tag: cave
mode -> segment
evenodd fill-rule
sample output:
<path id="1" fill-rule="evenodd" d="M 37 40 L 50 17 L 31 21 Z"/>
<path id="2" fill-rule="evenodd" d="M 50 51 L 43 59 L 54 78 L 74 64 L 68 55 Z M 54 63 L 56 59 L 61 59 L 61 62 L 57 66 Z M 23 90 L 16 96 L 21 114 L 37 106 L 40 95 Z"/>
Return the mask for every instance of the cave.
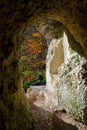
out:
<path id="1" fill-rule="evenodd" d="M 73 115 L 74 115 L 81 110 L 80 120 L 87 124 L 87 61 L 86 63 L 87 55 L 87 17 L 87 1 L 85 0 L 82 1 L 80 0 L 71 1 L 67 0 L 53 0 L 55 1 L 47 0 L 46 1 L 40 0 L 20 0 L 22 1 L 1 0 L 0 3 L 0 42 L 1 40 L 0 47 L 0 130 L 39 130 L 39 126 L 30 109 L 29 108 L 25 94 L 22 85 L 22 83 L 19 72 L 18 63 L 20 58 L 20 54 L 21 44 L 25 38 L 23 36 L 26 31 L 34 25 L 38 23 L 38 29 L 43 35 L 46 39 L 48 45 L 51 50 L 50 54 L 52 55 L 53 59 L 50 63 L 48 63 L 49 69 L 47 69 L 47 84 L 46 89 L 51 93 L 52 91 L 52 101 L 55 105 L 59 105 L 63 107 L 68 111 L 70 110 Z M 81 63 L 82 67 L 81 76 L 78 72 L 78 78 L 81 82 L 83 86 L 82 85 L 79 89 L 78 84 L 75 89 L 68 89 L 68 93 L 72 91 L 72 96 L 70 100 L 66 97 L 67 89 L 66 87 L 63 87 L 63 85 L 69 82 L 68 78 L 72 80 L 71 74 L 63 84 L 62 80 L 65 73 L 70 73 L 65 69 L 63 68 L 62 64 L 65 62 L 64 66 L 70 70 L 74 61 L 76 64 L 75 58 L 79 59 L 77 65 Z M 48 21 L 48 25 L 53 22 L 53 28 L 51 28 L 50 33 L 46 31 L 44 23 L 44 19 Z M 73 97 L 75 102 L 75 90 L 82 90 L 78 95 L 77 101 L 73 107 L 71 106 L 73 105 L 72 99 Z M 60 43 L 62 39 L 63 44 L 63 40 L 69 43 L 66 47 L 65 45 Z M 70 61 L 68 58 L 70 51 L 76 55 L 72 55 Z M 60 87 L 59 91 L 54 88 L 60 83 Z M 59 92 L 60 98 L 59 98 L 54 94 Z M 81 100 L 81 104 L 78 105 L 78 100 Z M 60 82 L 54 82 L 58 78 Z M 72 109 L 76 108 L 75 114 Z M 81 106 L 81 108 L 77 110 L 77 107 Z M 74 81 L 69 83 L 73 85 Z M 48 95 L 46 95 L 46 99 L 48 100 Z M 53 85 L 54 87 L 50 87 L 50 84 Z M 73 76 L 73 78 L 77 78 L 77 76 Z M 69 104 L 70 108 L 68 106 L 68 102 L 72 104 Z M 64 69 L 67 72 L 63 72 Z M 62 93 L 64 89 L 65 93 Z M 66 51 L 63 51 L 63 47 L 64 49 Z M 71 101 L 71 103 L 66 101 Z M 71 62 L 70 67 L 69 63 Z M 50 45 L 54 45 L 52 46 L 50 47 Z M 53 49 L 51 47 L 55 47 Z M 50 51 L 48 48 L 48 52 Z M 68 53 L 68 49 L 70 50 Z M 61 54 L 58 52 L 62 52 Z M 57 61 L 56 56 L 58 59 Z M 49 26 L 48 29 L 49 31 Z"/>

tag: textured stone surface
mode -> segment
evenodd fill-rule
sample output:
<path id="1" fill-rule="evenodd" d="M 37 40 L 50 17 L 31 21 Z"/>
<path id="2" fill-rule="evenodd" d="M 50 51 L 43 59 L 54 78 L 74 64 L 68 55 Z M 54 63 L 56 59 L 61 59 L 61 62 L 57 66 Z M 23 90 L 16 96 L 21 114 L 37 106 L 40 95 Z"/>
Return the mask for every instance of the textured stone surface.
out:
<path id="1" fill-rule="evenodd" d="M 87 60 L 78 53 L 72 49 L 71 48 L 69 45 L 68 38 L 66 34 L 64 32 L 64 35 L 60 38 L 57 40 L 53 40 L 50 44 L 49 49 L 48 47 L 47 62 L 46 69 L 47 69 L 46 73 L 47 79 L 47 84 L 46 88 L 48 92 L 49 92 L 51 96 L 48 95 L 48 99 L 46 96 L 46 98 L 50 103 L 50 99 L 55 105 L 55 106 L 59 105 L 59 109 L 66 109 L 68 112 L 73 114 L 75 118 L 81 121 L 87 121 L 87 83 Z M 50 71 L 51 69 L 54 70 L 57 66 L 56 73 L 55 75 L 54 71 Z M 60 43 L 61 44 L 63 51 L 59 51 L 60 47 Z M 61 56 L 64 55 L 63 57 L 63 61 L 61 62 L 62 57 Z M 61 63 L 59 67 L 59 65 L 60 61 Z M 56 58 L 56 62 L 55 64 L 55 60 Z M 61 57 L 60 59 L 59 56 Z M 53 62 L 54 64 L 51 63 Z M 51 53 L 52 52 L 54 53 Z M 64 54 L 61 54 L 62 53 Z M 59 55 L 56 55 L 57 54 Z"/>
<path id="2" fill-rule="evenodd" d="M 59 106 L 61 106 L 67 110 L 67 111 L 71 113 L 78 119 L 83 121 L 84 120 L 83 117 L 84 119 L 84 114 L 87 115 L 87 112 L 84 113 L 84 110 L 87 106 L 87 96 L 86 92 L 87 86 L 86 82 L 87 78 L 86 75 L 84 78 L 84 74 L 85 74 L 87 70 L 82 66 L 86 65 L 87 67 L 87 61 L 76 52 L 71 49 L 72 50 L 68 50 L 70 54 L 66 61 L 59 67 L 58 72 L 58 82 L 59 90 L 58 94 L 59 98 L 58 97 L 59 102 Z"/>
<path id="3" fill-rule="evenodd" d="M 81 53 L 87 57 L 87 45 L 86 47 L 87 41 L 87 0 L 82 0 L 84 1 L 78 0 L 72 0 L 74 1 L 66 0 L 44 0 L 46 1 L 40 0 L 23 0 L 19 1 L 13 0 L 0 0 L 0 130 L 10 130 L 8 129 L 15 130 L 21 130 L 21 128 L 24 130 L 34 130 L 33 121 L 34 121 L 32 116 L 29 116 L 28 107 L 26 104 L 26 100 L 22 89 L 21 90 L 21 85 L 18 70 L 18 64 L 20 48 L 20 43 L 22 42 L 24 33 L 30 27 L 34 24 L 36 24 L 39 22 L 41 22 L 46 18 L 54 19 L 59 21 L 67 28 L 68 32 L 72 35 L 74 40 L 75 40 L 75 44 L 74 47 L 72 43 L 71 42 L 72 47 L 80 53 Z"/>
<path id="4" fill-rule="evenodd" d="M 61 57 L 63 56 L 62 52 L 58 55 L 60 56 L 55 55 L 59 53 L 58 49 L 59 51 L 60 47 L 60 44 L 62 47 L 61 42 L 62 39 L 56 40 L 58 39 L 53 39 L 51 42 L 49 47 L 48 50 L 46 61 L 46 80 L 47 78 L 46 88 L 49 93 L 47 97 L 45 98 L 49 101 L 50 100 L 52 100 L 53 103 L 57 105 L 58 105 L 57 89 L 57 87 L 58 83 L 57 85 L 58 81 L 57 82 L 58 75 L 57 77 L 58 73 L 58 69 L 59 65 L 60 65 L 63 63 L 64 57 L 63 57 L 61 61 Z M 57 61 L 60 60 L 59 62 Z"/>
<path id="5" fill-rule="evenodd" d="M 83 77 L 87 70 L 86 71 L 83 67 L 84 64 L 87 65 L 87 61 L 86 61 L 76 53 L 74 51 L 70 56 L 70 58 L 69 58 L 67 63 L 62 64 L 60 68 L 58 70 L 58 75 L 59 75 L 58 79 L 59 93 L 58 91 L 59 101 L 59 106 L 61 106 L 67 110 L 67 111 L 71 113 L 78 119 L 83 121 L 84 115 L 85 113 L 87 117 L 87 112 L 84 113 L 83 109 L 87 109 L 87 97 L 86 90 L 87 92 L 87 87 L 86 83 L 87 77 Z"/>

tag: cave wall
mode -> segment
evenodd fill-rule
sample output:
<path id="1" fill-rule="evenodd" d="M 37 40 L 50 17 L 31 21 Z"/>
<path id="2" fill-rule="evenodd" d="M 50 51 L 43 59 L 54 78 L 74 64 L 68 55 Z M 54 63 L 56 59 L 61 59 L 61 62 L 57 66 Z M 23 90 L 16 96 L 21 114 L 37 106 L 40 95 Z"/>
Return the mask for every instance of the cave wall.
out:
<path id="1" fill-rule="evenodd" d="M 87 73 L 87 60 L 77 52 L 71 48 L 69 43 L 70 39 L 68 41 L 68 37 L 64 31 L 64 34 L 58 39 L 53 39 L 50 44 L 48 50 L 46 64 L 46 76 L 47 80 L 46 89 L 48 92 L 47 96 L 46 94 L 46 99 L 49 105 L 54 104 L 54 106 L 58 106 L 59 110 L 64 109 L 68 112 L 72 114 L 77 120 L 82 121 L 86 123 L 87 121 Z M 73 42 L 73 46 L 75 45 L 75 41 L 71 41 Z M 59 50 L 63 49 L 62 50 L 62 51 Z M 61 61 L 62 59 L 62 63 Z"/>
<path id="2" fill-rule="evenodd" d="M 84 58 L 81 54 L 76 51 L 72 49 L 69 42 L 72 41 L 73 43 L 73 47 L 75 44 L 75 40 L 74 42 L 71 37 L 71 41 L 68 37 L 69 36 L 65 34 L 67 33 L 64 33 L 63 44 L 66 47 L 67 44 L 67 52 L 64 48 L 65 53 L 65 58 L 64 62 L 58 69 L 58 89 L 59 87 L 58 96 L 58 102 L 60 107 L 65 108 L 69 113 L 73 113 L 71 114 L 75 116 L 74 117 L 80 121 L 87 122 L 87 83 L 86 85 L 87 79 L 87 74 L 86 76 L 87 68 L 87 62 L 86 58 Z M 66 56 L 66 54 L 67 54 L 69 55 Z M 79 50 L 79 47 L 78 48 Z"/>
<path id="3" fill-rule="evenodd" d="M 14 48 L 13 52 L 11 53 L 7 59 L 6 59 L 5 55 L 9 53 L 6 52 L 4 55 L 3 63 L 2 67 L 0 71 L 0 130 L 22 130 L 20 129 L 27 130 L 39 129 L 37 125 L 37 121 L 34 118 L 29 108 L 29 106 L 27 102 L 23 88 L 21 79 L 19 74 L 18 65 L 18 58 L 19 50 L 18 50 Z"/>
<path id="4" fill-rule="evenodd" d="M 20 49 L 20 45 L 23 39 L 23 35 L 26 30 L 31 26 L 39 21 L 40 22 L 45 18 L 49 17 L 50 18 L 55 19 L 61 22 L 65 26 L 67 27 L 69 32 L 73 35 L 73 37 L 81 46 L 84 52 L 85 57 L 87 57 L 87 45 L 86 47 L 87 41 L 87 11 L 87 1 L 85 0 L 82 1 L 78 0 L 72 0 L 74 1 L 66 0 L 48 0 L 44 1 L 34 0 L 23 0 L 19 1 L 13 0 L 0 0 L 0 129 L 2 130 L 6 129 L 7 130 L 21 130 L 21 128 L 24 130 L 33 129 L 31 130 L 37 129 L 35 121 L 33 118 L 32 114 L 30 114 L 26 100 L 21 84 L 20 77 L 18 70 L 18 64 Z"/>

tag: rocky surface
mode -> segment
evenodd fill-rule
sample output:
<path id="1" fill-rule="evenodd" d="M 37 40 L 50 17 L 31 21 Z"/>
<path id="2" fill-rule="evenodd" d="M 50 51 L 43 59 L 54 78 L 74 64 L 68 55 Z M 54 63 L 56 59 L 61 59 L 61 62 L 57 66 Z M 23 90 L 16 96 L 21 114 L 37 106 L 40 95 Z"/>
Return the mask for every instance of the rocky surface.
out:
<path id="1" fill-rule="evenodd" d="M 40 90 L 38 88 L 36 93 L 36 91 L 34 91 L 31 87 L 31 92 L 29 93 L 30 88 L 29 90 L 28 88 L 27 97 L 30 96 L 30 98 L 27 98 L 31 108 L 34 115 L 37 119 L 38 123 L 39 121 L 39 125 L 41 129 L 42 130 L 87 130 L 87 126 L 79 122 L 74 119 L 73 118 L 70 114 L 66 113 L 66 112 L 63 108 L 60 112 L 60 110 L 58 110 L 58 105 L 55 109 L 55 105 L 54 107 L 51 103 L 49 104 L 45 102 L 44 103 L 44 99 L 43 95 L 40 94 Z M 38 91 L 38 95 L 37 93 Z M 33 97 L 35 98 L 32 98 Z"/>
<path id="2" fill-rule="evenodd" d="M 87 79 L 86 72 L 87 72 L 86 68 L 83 67 L 86 66 L 87 66 L 87 61 L 83 58 L 77 53 L 75 52 L 71 52 L 69 57 L 66 62 L 65 62 L 59 67 L 58 72 L 58 88 L 59 86 L 58 96 L 59 106 L 63 106 L 61 107 L 66 108 L 66 110 L 74 115 L 74 117 L 78 119 L 83 121 L 85 117 L 85 121 L 86 119 L 86 114 L 87 114 L 85 110 L 87 109 L 86 106 L 87 108 L 87 93 L 86 95 L 87 87 L 86 83 Z"/>
<path id="3" fill-rule="evenodd" d="M 48 104 L 53 104 L 61 109 L 66 109 L 66 111 L 70 113 L 78 120 L 86 123 L 87 121 L 87 83 L 87 74 L 86 76 L 87 70 L 87 60 L 82 56 L 70 47 L 67 35 L 65 33 L 57 40 L 58 39 L 53 39 L 50 44 L 48 48 L 48 52 L 46 62 L 46 76 L 47 80 L 46 89 L 43 93 L 44 93 L 45 99 Z"/>
<path id="4" fill-rule="evenodd" d="M 33 117 L 28 108 L 27 102 L 24 94 L 20 80 L 20 77 L 18 69 L 18 63 L 20 56 L 20 49 L 21 43 L 23 40 L 23 36 L 26 31 L 33 25 L 37 24 L 39 21 L 40 23 L 46 18 L 48 18 L 53 19 L 62 23 L 64 27 L 66 27 L 68 34 L 71 34 L 73 38 L 72 38 L 75 42 L 75 44 L 71 42 L 71 46 L 78 52 L 82 55 L 84 55 L 87 59 L 87 45 L 86 47 L 87 41 L 87 0 L 82 0 L 84 1 L 78 0 L 72 0 L 74 1 L 66 0 L 28 0 L 23 0 L 19 1 L 13 0 L 0 0 L 0 130 L 19 130 L 23 129 L 24 130 L 31 130 L 38 129 L 38 128 Z"/>

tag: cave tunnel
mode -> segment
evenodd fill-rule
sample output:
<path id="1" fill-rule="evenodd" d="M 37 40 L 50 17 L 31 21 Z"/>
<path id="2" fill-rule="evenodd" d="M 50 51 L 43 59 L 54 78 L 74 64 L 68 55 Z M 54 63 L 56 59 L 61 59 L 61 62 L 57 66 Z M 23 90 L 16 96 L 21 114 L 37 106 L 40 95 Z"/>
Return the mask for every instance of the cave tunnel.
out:
<path id="1" fill-rule="evenodd" d="M 24 39 L 23 38 L 24 32 L 25 32 L 30 28 L 37 23 L 42 23 L 46 19 L 51 19 L 54 21 L 58 21 L 61 27 L 62 27 L 62 31 L 65 32 L 68 37 L 68 40 L 70 44 L 70 47 L 78 53 L 83 57 L 87 59 L 87 6 L 87 1 L 85 0 L 82 1 L 78 0 L 73 1 L 65 0 L 61 0 L 57 1 L 57 0 L 52 1 L 48 0 L 44 1 L 33 0 L 27 1 L 29 0 L 16 1 L 4 0 L 6 1 L 1 0 L 0 3 L 0 56 L 0 130 L 34 130 L 39 129 L 36 121 L 31 113 L 30 109 L 28 107 L 27 101 L 23 90 L 19 72 L 18 64 L 20 56 L 20 52 L 21 44 Z M 85 91 L 84 102 L 85 107 L 83 108 L 84 112 L 84 116 L 82 117 L 84 122 L 87 123 L 87 80 L 85 83 Z M 56 72 L 57 68 L 55 66 L 55 69 L 50 70 L 51 74 L 56 74 Z M 55 29 L 52 33 L 57 33 L 56 30 L 57 26 L 56 24 L 52 30 L 51 28 L 51 31 Z M 60 66 L 64 59 L 64 56 L 62 60 L 59 64 L 56 65 Z M 84 67 L 86 71 L 87 69 L 87 65 L 85 62 Z M 43 34 L 43 24 L 40 29 Z M 52 66 L 54 65 L 56 60 L 55 60 L 53 61 L 52 62 Z M 55 38 L 59 38 L 55 35 L 54 39 Z M 50 39 L 47 39 L 49 44 Z M 86 78 L 86 73 L 84 75 Z M 48 34 L 47 37 L 45 38 L 48 38 Z M 58 22 L 53 22 L 56 23 Z M 46 29 L 45 32 L 46 34 Z"/>

